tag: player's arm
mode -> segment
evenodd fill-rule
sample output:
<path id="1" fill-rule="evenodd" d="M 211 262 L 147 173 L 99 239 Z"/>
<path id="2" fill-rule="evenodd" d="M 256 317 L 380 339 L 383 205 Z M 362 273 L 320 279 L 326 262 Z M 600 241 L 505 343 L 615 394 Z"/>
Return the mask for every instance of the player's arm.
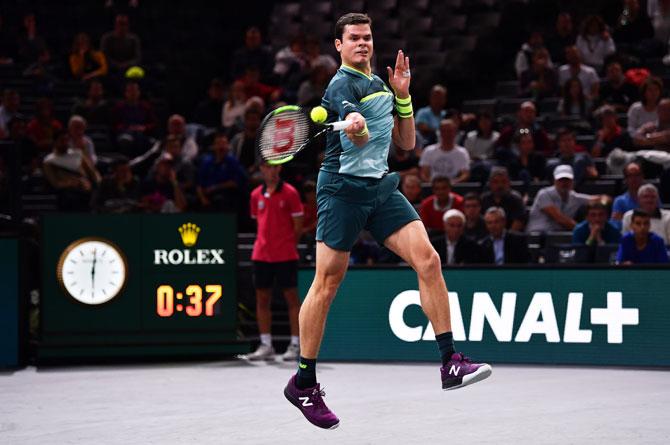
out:
<path id="1" fill-rule="evenodd" d="M 389 82 L 395 94 L 395 105 L 397 113 L 394 119 L 394 125 L 392 133 L 392 139 L 395 145 L 404 150 L 410 150 L 414 149 L 416 139 L 415 132 L 415 124 L 409 89 L 411 75 L 410 68 L 409 58 L 405 56 L 402 50 L 398 51 L 394 70 L 387 66 Z"/>

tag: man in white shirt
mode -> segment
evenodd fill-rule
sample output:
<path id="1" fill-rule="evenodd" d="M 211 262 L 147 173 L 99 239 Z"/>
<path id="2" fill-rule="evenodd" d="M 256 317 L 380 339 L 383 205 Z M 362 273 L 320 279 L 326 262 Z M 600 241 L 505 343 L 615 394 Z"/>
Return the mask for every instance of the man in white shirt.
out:
<path id="1" fill-rule="evenodd" d="M 526 231 L 531 232 L 537 231 L 541 232 L 573 230 L 576 224 L 575 217 L 578 210 L 592 200 L 601 199 L 601 196 L 578 193 L 573 190 L 574 171 L 570 165 L 559 165 L 553 171 L 554 185 L 540 190 L 535 199 L 532 206 Z"/>
<path id="2" fill-rule="evenodd" d="M 670 210 L 667 210 L 659 208 L 659 196 L 657 188 L 652 184 L 643 184 L 638 190 L 637 197 L 640 209 L 650 215 L 651 231 L 655 233 L 662 238 L 666 245 L 670 245 Z M 623 215 L 622 230 L 622 234 L 625 234 L 631 230 L 631 221 L 634 210 L 629 210 Z"/>
<path id="3" fill-rule="evenodd" d="M 466 149 L 455 144 L 455 139 L 458 131 L 458 127 L 452 119 L 445 119 L 440 122 L 440 142 L 426 147 L 419 162 L 421 178 L 424 181 L 430 181 L 434 178 L 440 176 L 448 177 L 452 184 L 460 182 L 467 181 L 470 175 L 470 158 Z"/>
<path id="4" fill-rule="evenodd" d="M 561 87 L 571 78 L 576 77 L 580 80 L 583 90 L 585 96 L 592 100 L 596 99 L 599 94 L 599 84 L 600 80 L 595 69 L 589 66 L 582 64 L 580 52 L 577 47 L 573 45 L 565 48 L 567 64 L 560 66 L 558 71 L 559 83 Z"/>

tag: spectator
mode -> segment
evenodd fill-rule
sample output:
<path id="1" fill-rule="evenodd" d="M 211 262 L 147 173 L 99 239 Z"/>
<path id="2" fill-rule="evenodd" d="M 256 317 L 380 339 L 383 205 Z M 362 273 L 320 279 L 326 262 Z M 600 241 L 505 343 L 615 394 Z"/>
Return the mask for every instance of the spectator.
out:
<path id="1" fill-rule="evenodd" d="M 183 192 L 177 179 L 177 174 L 173 166 L 173 161 L 172 156 L 166 153 L 158 161 L 156 167 L 153 171 L 151 177 L 144 181 L 141 186 L 141 205 L 148 213 L 175 213 L 184 211 L 187 207 L 187 201 Z"/>
<path id="2" fill-rule="evenodd" d="M 514 180 L 520 180 L 527 184 L 544 180 L 546 176 L 546 157 L 535 151 L 535 142 L 532 134 L 528 129 L 522 128 L 516 134 L 513 139 L 514 145 L 512 150 L 501 149 L 497 151 L 496 156 L 500 165 L 506 167 L 510 176 Z"/>
<path id="3" fill-rule="evenodd" d="M 129 20 L 127 15 L 123 14 L 118 14 L 115 18 L 114 30 L 104 34 L 101 40 L 101 49 L 107 59 L 110 68 L 114 73 L 123 75 L 128 68 L 141 64 L 141 43 L 139 37 L 129 31 Z"/>
<path id="4" fill-rule="evenodd" d="M 566 62 L 565 53 L 565 48 L 574 45 L 576 41 L 576 33 L 574 29 L 572 18 L 569 12 L 560 12 L 557 17 L 554 31 L 547 40 L 547 47 L 553 60 L 558 64 L 563 64 Z"/>
<path id="5" fill-rule="evenodd" d="M 633 85 L 626 80 L 620 62 L 616 61 L 612 61 L 607 65 L 606 72 L 606 76 L 605 80 L 601 82 L 599 90 L 599 104 L 608 104 L 614 107 L 617 112 L 627 112 L 631 104 L 636 101 L 639 95 L 639 90 Z"/>
<path id="6" fill-rule="evenodd" d="M 229 154 L 229 141 L 225 134 L 220 133 L 215 136 L 211 154 L 206 154 L 201 160 L 197 176 L 197 194 L 201 208 L 208 210 L 235 212 L 241 210 L 243 196 L 245 192 L 246 178 L 245 172 L 237 159 Z"/>
<path id="7" fill-rule="evenodd" d="M 423 139 L 423 145 L 433 144 L 437 142 L 437 132 L 441 122 L 446 116 L 445 108 L 447 101 L 447 87 L 437 84 L 432 87 L 429 96 L 429 105 L 421 108 L 416 112 L 415 119 L 415 124 L 418 131 Z"/>
<path id="8" fill-rule="evenodd" d="M 306 71 L 308 66 L 307 59 L 305 52 L 305 38 L 301 35 L 297 35 L 292 38 L 288 45 L 280 49 L 275 56 L 275 64 L 273 70 L 274 74 L 279 78 L 281 84 L 291 83 L 295 77 L 301 77 Z"/>
<path id="9" fill-rule="evenodd" d="M 483 219 L 481 210 L 482 210 L 481 200 L 478 194 L 474 192 L 469 192 L 464 196 L 463 205 L 463 211 L 466 220 L 465 225 L 465 236 L 473 240 L 478 242 L 488 235 L 485 223 Z"/>
<path id="10" fill-rule="evenodd" d="M 309 180 L 304 183 L 302 188 L 304 199 L 303 204 L 304 216 L 300 239 L 313 244 L 315 240 L 317 220 L 316 182 Z"/>
<path id="11" fill-rule="evenodd" d="M 644 45 L 643 41 L 654 38 L 654 30 L 650 19 L 646 12 L 641 10 L 639 0 L 624 0 L 622 13 L 620 15 L 614 30 L 614 38 L 620 45 L 624 45 L 628 48 L 633 49 L 632 53 L 639 53 L 639 51 Z"/>
<path id="12" fill-rule="evenodd" d="M 493 156 L 493 146 L 500 136 L 500 133 L 494 130 L 493 125 L 493 117 L 491 113 L 487 111 L 483 111 L 478 114 L 477 119 L 477 129 L 472 131 L 468 132 L 464 143 L 464 146 L 468 152 L 471 160 L 475 161 L 488 159 Z"/>
<path id="13" fill-rule="evenodd" d="M 607 221 L 607 208 L 600 202 L 594 201 L 587 204 L 586 220 L 576 225 L 573 231 L 573 244 L 592 246 L 594 245 L 615 244 L 619 244 L 621 237 L 621 233 L 613 224 Z"/>
<path id="14" fill-rule="evenodd" d="M 634 134 L 633 142 L 636 147 L 661 150 L 667 150 L 670 146 L 670 99 L 666 98 L 660 100 L 656 109 L 656 113 L 657 117 L 654 121 L 648 122 L 640 126 Z"/>
<path id="15" fill-rule="evenodd" d="M 232 67 L 231 71 L 233 79 L 237 79 L 244 75 L 247 68 L 254 67 L 258 69 L 261 81 L 268 83 L 272 83 L 274 60 L 271 49 L 262 43 L 262 37 L 260 29 L 256 26 L 252 26 L 246 30 L 244 44 L 244 46 L 235 50 L 232 59 Z"/>
<path id="16" fill-rule="evenodd" d="M 595 115 L 600 121 L 600 128 L 596 134 L 596 139 L 592 148 L 591 152 L 594 157 L 606 157 L 615 148 L 627 149 L 633 145 L 630 137 L 626 131 L 618 124 L 616 109 L 610 105 L 604 105 L 595 111 Z"/>
<path id="17" fill-rule="evenodd" d="M 463 210 L 463 197 L 451 191 L 451 182 L 448 177 L 437 176 L 432 181 L 432 188 L 433 194 L 423 200 L 420 205 L 419 214 L 426 228 L 430 232 L 441 232 L 444 230 L 442 217 L 447 210 L 454 208 L 459 210 Z"/>
<path id="18" fill-rule="evenodd" d="M 260 97 L 267 103 L 274 103 L 280 99 L 282 92 L 281 88 L 266 84 L 260 81 L 260 73 L 257 68 L 251 67 L 246 70 L 244 75 L 238 80 L 241 80 L 244 87 L 246 97 L 250 98 L 256 96 Z"/>
<path id="19" fill-rule="evenodd" d="M 177 114 L 173 114 L 168 118 L 167 127 L 167 137 L 177 138 L 181 143 L 181 155 L 184 160 L 188 162 L 193 162 L 196 158 L 198 156 L 199 150 L 197 143 L 193 137 L 187 136 L 186 129 L 186 122 L 183 116 Z"/>
<path id="20" fill-rule="evenodd" d="M 14 143 L 20 155 L 22 169 L 25 174 L 29 176 L 42 176 L 41 168 L 42 155 L 37 149 L 33 141 L 27 135 L 26 127 L 27 123 L 21 115 L 17 115 L 8 122 L 8 139 Z"/>
<path id="21" fill-rule="evenodd" d="M 300 306 L 297 290 L 297 261 L 299 257 L 296 247 L 303 221 L 303 209 L 298 192 L 289 184 L 281 181 L 279 174 L 282 166 L 273 166 L 263 163 L 261 169 L 264 180 L 252 193 L 250 202 L 251 216 L 257 220 L 258 231 L 252 254 L 253 268 L 253 283 L 256 290 L 256 314 L 261 343 L 256 351 L 248 356 L 248 360 L 262 360 L 274 358 L 271 333 L 271 301 L 275 283 L 281 289 L 288 307 L 291 339 L 288 347 L 282 358 L 287 361 L 296 361 L 300 354 L 298 317 Z"/>
<path id="22" fill-rule="evenodd" d="M 592 101 L 584 95 L 582 86 L 579 78 L 574 77 L 563 84 L 562 91 L 562 96 L 559 102 L 557 111 L 564 117 L 580 118 L 588 121 L 591 117 Z"/>
<path id="23" fill-rule="evenodd" d="M 654 31 L 654 39 L 662 45 L 666 45 L 670 39 L 670 0 L 648 0 L 647 5 L 647 14 L 651 20 Z"/>
<path id="24" fill-rule="evenodd" d="M 575 184 L 579 185 L 586 179 L 594 179 L 598 177 L 598 172 L 590 155 L 584 151 L 583 147 L 578 148 L 574 132 L 566 128 L 562 128 L 557 132 L 556 141 L 558 149 L 558 157 L 547 162 L 548 170 L 552 172 L 557 165 L 567 165 L 571 166 L 574 172 L 574 180 Z"/>
<path id="25" fill-rule="evenodd" d="M 639 189 L 644 182 L 643 172 L 640 164 L 634 162 L 630 162 L 623 168 L 624 180 L 627 190 L 627 191 L 615 198 L 612 207 L 612 220 L 618 222 L 618 226 L 621 227 L 621 222 L 625 213 L 640 207 L 640 205 L 637 198 Z"/>
<path id="26" fill-rule="evenodd" d="M 48 53 L 48 49 L 44 39 L 38 34 L 37 29 L 35 14 L 31 13 L 28 13 L 23 16 L 23 32 L 19 35 L 17 44 L 19 59 L 20 63 L 24 66 L 28 66 L 33 65 L 38 62 L 40 58 L 43 54 Z"/>
<path id="27" fill-rule="evenodd" d="M 500 207 L 505 211 L 507 224 L 506 228 L 515 231 L 522 231 L 525 225 L 526 217 L 526 209 L 520 194 L 511 188 L 511 184 L 508 172 L 505 167 L 494 167 L 491 171 L 488 183 L 490 189 L 481 196 L 481 204 L 482 208 L 487 209 L 494 207 Z"/>
<path id="28" fill-rule="evenodd" d="M 112 123 L 110 105 L 104 97 L 104 91 L 102 83 L 98 80 L 93 79 L 89 84 L 86 98 L 78 101 L 73 107 L 72 114 L 81 115 L 91 125 L 99 125 L 108 126 Z"/>
<path id="29" fill-rule="evenodd" d="M 556 74 L 553 68 L 550 64 L 549 52 L 544 48 L 538 48 L 533 53 L 531 66 L 522 73 L 520 77 L 520 92 L 522 96 L 530 96 L 537 100 L 546 97 L 554 96 L 557 90 L 557 79 Z"/>
<path id="30" fill-rule="evenodd" d="M 85 119 L 78 115 L 72 115 L 68 123 L 68 148 L 80 151 L 91 165 L 97 165 L 97 157 L 94 142 L 85 133 L 87 127 L 87 123 Z"/>
<path id="31" fill-rule="evenodd" d="M 644 211 L 636 209 L 632 211 L 631 230 L 622 237 L 617 254 L 616 262 L 623 265 L 653 263 L 669 263 L 668 254 L 663 239 L 651 231 L 650 215 Z"/>
<path id="32" fill-rule="evenodd" d="M 547 133 L 537 121 L 537 110 L 533 102 L 526 101 L 521 104 L 517 113 L 517 120 L 515 124 L 507 126 L 502 130 L 496 146 L 511 149 L 511 145 L 516 134 L 521 130 L 528 130 L 532 136 L 534 141 L 534 149 L 538 152 L 544 154 L 549 154 L 551 147 L 550 141 Z"/>
<path id="33" fill-rule="evenodd" d="M 648 122 L 654 122 L 658 120 L 658 113 L 657 109 L 663 89 L 663 85 L 662 80 L 656 77 L 650 76 L 644 82 L 640 88 L 641 101 L 634 102 L 630 107 L 627 114 L 628 118 L 628 134 L 635 135 L 638 129 Z"/>
<path id="34" fill-rule="evenodd" d="M 451 265 L 472 264 L 481 262 L 481 253 L 478 243 L 464 235 L 465 227 L 465 216 L 460 210 L 454 209 L 450 209 L 443 215 L 444 235 L 436 237 L 431 241 L 435 249 L 439 254 L 442 265 Z"/>
<path id="35" fill-rule="evenodd" d="M 413 206 L 418 209 L 420 207 L 422 200 L 422 191 L 421 182 L 418 176 L 414 174 L 409 174 L 402 177 L 401 190 L 402 193 Z"/>
<path id="36" fill-rule="evenodd" d="M 329 80 L 335 73 L 340 65 L 335 60 L 330 54 L 321 54 L 321 45 L 319 39 L 314 36 L 308 36 L 305 40 L 305 54 L 309 67 L 312 69 L 318 66 L 325 68 Z"/>
<path id="37" fill-rule="evenodd" d="M 227 99 L 224 104 L 223 111 L 223 128 L 228 134 L 230 136 L 240 128 L 242 127 L 242 123 L 246 107 L 247 97 L 243 81 L 237 80 L 231 85 L 230 92 Z"/>
<path id="38" fill-rule="evenodd" d="M 98 77 L 102 77 L 106 75 L 108 70 L 107 61 L 103 53 L 92 48 L 89 35 L 85 33 L 79 33 L 75 37 L 69 59 L 70 70 L 73 77 L 78 80 L 87 81 Z"/>
<path id="39" fill-rule="evenodd" d="M 223 112 L 225 94 L 223 84 L 220 79 L 215 78 L 210 81 L 207 93 L 207 98 L 201 101 L 197 106 L 193 115 L 193 122 L 202 126 L 208 129 L 217 129 L 223 127 L 223 122 L 224 110 Z"/>
<path id="40" fill-rule="evenodd" d="M 596 99 L 599 94 L 599 84 L 600 80 L 595 69 L 582 63 L 581 55 L 578 48 L 574 45 L 565 48 L 567 64 L 561 65 L 558 72 L 559 84 L 561 88 L 570 79 L 575 77 L 579 79 L 582 85 L 583 92 L 585 97 L 591 100 Z"/>
<path id="41" fill-rule="evenodd" d="M 491 207 L 486 210 L 484 218 L 488 232 L 488 236 L 482 240 L 480 244 L 482 252 L 483 262 L 490 264 L 502 265 L 503 264 L 524 264 L 529 263 L 531 258 L 526 237 L 522 234 L 506 230 L 507 223 L 505 211 L 500 207 Z"/>
<path id="42" fill-rule="evenodd" d="M 637 198 L 639 203 L 639 209 L 648 214 L 650 218 L 651 230 L 661 238 L 665 244 L 670 244 L 670 210 L 663 209 L 659 207 L 659 196 L 657 188 L 651 184 L 645 184 L 639 187 Z M 629 210 L 624 214 L 622 222 L 622 234 L 631 230 L 631 221 L 634 210 Z"/>
<path id="43" fill-rule="evenodd" d="M 59 210 L 66 211 L 85 211 L 89 209 L 93 184 L 97 184 L 100 179 L 100 175 L 80 151 L 68 150 L 68 139 L 67 134 L 60 132 L 54 136 L 53 151 L 44 158 L 43 167 L 44 175 L 50 185 L 57 193 Z"/>
<path id="44" fill-rule="evenodd" d="M 419 167 L 419 159 L 414 150 L 404 150 L 392 144 L 391 148 L 389 151 L 389 157 L 388 161 L 389 171 L 398 172 L 402 178 L 407 175 L 419 175 L 420 172 Z"/>
<path id="45" fill-rule="evenodd" d="M 257 132 L 262 119 L 262 114 L 256 109 L 252 107 L 248 107 L 244 114 L 244 126 L 243 131 L 234 136 L 231 141 L 231 149 L 232 153 L 240 162 L 247 172 L 250 177 L 258 171 L 256 147 L 255 148 Z"/>
<path id="46" fill-rule="evenodd" d="M 467 181 L 470 175 L 469 167 L 470 159 L 467 150 L 463 147 L 456 145 L 455 140 L 457 134 L 458 128 L 453 120 L 446 119 L 440 122 L 440 133 L 441 139 L 438 143 L 428 146 L 424 151 L 419 162 L 421 169 L 421 178 L 425 181 L 432 180 L 436 177 L 443 176 L 449 178 L 452 183 Z"/>
<path id="47" fill-rule="evenodd" d="M 114 128 L 117 134 L 117 142 L 122 153 L 131 155 L 144 152 L 149 145 L 150 139 L 157 127 L 157 119 L 152 106 L 149 102 L 142 99 L 140 87 L 138 83 L 134 81 L 128 81 L 125 86 L 124 99 L 118 102 L 113 111 L 114 117 Z"/>
<path id="48" fill-rule="evenodd" d="M 324 92 L 332 75 L 327 65 L 318 63 L 311 66 L 310 71 L 309 78 L 305 80 L 301 83 L 297 93 L 297 103 L 302 106 L 311 107 L 320 105 Z"/>
<path id="49" fill-rule="evenodd" d="M 36 110 L 35 117 L 31 119 L 27 126 L 27 135 L 34 143 L 38 149 L 43 153 L 49 152 L 54 145 L 56 134 L 62 131 L 63 127 L 61 123 L 54 117 L 53 110 L 53 105 L 51 100 L 46 98 L 41 98 L 35 103 Z"/>
<path id="50" fill-rule="evenodd" d="M 602 17 L 595 15 L 590 15 L 583 20 L 581 33 L 576 40 L 576 46 L 579 50 L 586 64 L 596 69 L 596 71 L 601 72 L 606 58 L 612 55 L 616 52 L 616 47 L 612 38 Z"/>
<path id="51" fill-rule="evenodd" d="M 11 89 L 6 89 L 3 93 L 2 105 L 0 107 L 0 139 L 6 139 L 9 135 L 8 128 L 8 124 L 13 118 L 19 117 L 20 97 L 18 91 Z"/>
<path id="52" fill-rule="evenodd" d="M 515 72 L 519 80 L 524 72 L 530 69 L 534 52 L 544 48 L 544 40 L 540 31 L 532 31 L 529 36 L 527 41 L 523 43 L 516 56 L 515 61 Z M 547 67 L 551 69 L 554 68 L 550 56 L 547 61 Z"/>
<path id="53" fill-rule="evenodd" d="M 572 167 L 568 165 L 559 165 L 553 171 L 554 185 L 549 187 L 542 188 L 536 196 L 530 211 L 529 221 L 525 231 L 530 232 L 543 232 L 573 230 L 576 225 L 575 218 L 579 210 L 592 200 L 603 199 L 599 196 L 595 196 L 578 193 L 573 190 L 573 183 L 574 175 Z"/>
<path id="54" fill-rule="evenodd" d="M 111 174 L 107 175 L 102 181 L 94 199 L 96 210 L 102 213 L 129 213 L 138 209 L 141 195 L 140 183 L 137 177 L 133 175 L 128 159 L 124 157 L 120 157 L 111 165 Z"/>

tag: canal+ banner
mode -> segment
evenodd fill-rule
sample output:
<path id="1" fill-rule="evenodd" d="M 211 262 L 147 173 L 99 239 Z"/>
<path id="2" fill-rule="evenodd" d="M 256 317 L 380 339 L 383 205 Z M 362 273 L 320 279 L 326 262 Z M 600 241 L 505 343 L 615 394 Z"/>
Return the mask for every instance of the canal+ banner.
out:
<path id="1" fill-rule="evenodd" d="M 458 349 L 478 360 L 503 363 L 533 363 L 641 366 L 670 366 L 670 269 L 644 269 L 622 268 L 600 269 L 529 269 L 451 269 L 443 271 L 449 290 L 453 336 Z M 422 311 L 416 275 L 411 269 L 353 269 L 348 272 L 329 313 L 320 358 L 330 360 L 438 361 L 439 357 L 433 328 Z M 300 294 L 304 299 L 314 274 L 314 269 L 300 270 Z"/>

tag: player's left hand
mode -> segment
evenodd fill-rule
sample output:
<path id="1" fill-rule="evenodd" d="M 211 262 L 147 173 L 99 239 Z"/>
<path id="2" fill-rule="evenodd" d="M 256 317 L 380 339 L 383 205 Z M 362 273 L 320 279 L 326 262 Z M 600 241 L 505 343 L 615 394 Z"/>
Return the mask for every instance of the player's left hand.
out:
<path id="1" fill-rule="evenodd" d="M 389 79 L 389 83 L 394 91 L 395 95 L 400 98 L 407 98 L 409 95 L 409 88 L 411 76 L 409 57 L 405 56 L 402 50 L 399 50 L 396 58 L 395 69 L 392 70 L 391 67 L 387 67 Z"/>

